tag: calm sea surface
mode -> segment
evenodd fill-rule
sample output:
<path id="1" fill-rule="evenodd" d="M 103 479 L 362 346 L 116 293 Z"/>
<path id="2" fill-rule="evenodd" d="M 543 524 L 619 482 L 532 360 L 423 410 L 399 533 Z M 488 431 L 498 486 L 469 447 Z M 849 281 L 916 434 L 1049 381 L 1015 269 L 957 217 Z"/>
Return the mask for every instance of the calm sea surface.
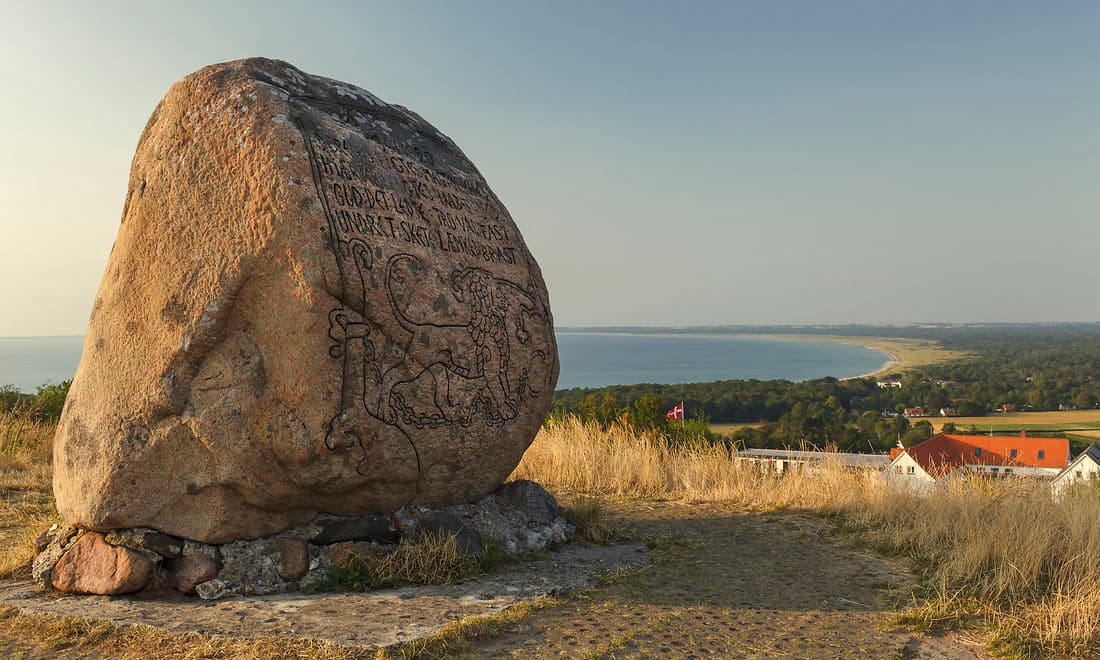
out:
<path id="1" fill-rule="evenodd" d="M 739 335 L 652 335 L 580 332 L 558 332 L 561 368 L 558 388 L 602 386 L 616 384 L 697 382 L 730 379 L 785 379 L 798 381 L 828 376 L 843 378 L 879 370 L 887 360 L 887 355 L 863 347 L 845 344 Z M 59 382 L 73 377 L 82 351 L 83 337 L 0 338 L 0 386 L 11 385 L 28 392 L 47 382 Z"/>
<path id="2" fill-rule="evenodd" d="M 889 360 L 886 354 L 859 346 L 839 343 L 740 335 L 658 335 L 570 332 L 559 332 L 557 336 L 561 366 L 558 388 L 605 386 L 615 384 L 700 382 L 731 379 L 783 379 L 799 381 L 828 376 L 840 378 L 855 376 L 879 370 Z"/>

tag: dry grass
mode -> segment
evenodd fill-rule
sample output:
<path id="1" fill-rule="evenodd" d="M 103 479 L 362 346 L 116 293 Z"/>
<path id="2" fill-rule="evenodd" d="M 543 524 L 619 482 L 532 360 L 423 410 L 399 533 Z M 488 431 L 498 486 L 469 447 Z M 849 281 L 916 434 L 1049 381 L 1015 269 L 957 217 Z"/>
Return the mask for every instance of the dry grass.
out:
<path id="1" fill-rule="evenodd" d="M 337 591 L 361 591 L 407 585 L 440 584 L 452 584 L 468 579 L 482 572 L 478 558 L 465 553 L 460 549 L 455 534 L 424 534 L 415 541 L 403 540 L 391 553 L 375 556 L 353 555 L 346 566 L 332 568 L 323 589 Z"/>
<path id="2" fill-rule="evenodd" d="M 308 658 L 342 660 L 363 657 L 362 651 L 322 641 L 281 638 L 237 639 L 191 634 L 174 634 L 139 625 L 120 625 L 77 617 L 24 612 L 9 606 L 0 606 L 0 639 L 7 644 L 5 653 L 27 657 L 101 657 L 134 658 L 166 657 L 190 659 L 208 658 L 275 659 L 304 659 Z"/>
<path id="3" fill-rule="evenodd" d="M 874 474 L 837 469 L 814 475 L 789 474 L 780 478 L 738 465 L 735 456 L 722 447 L 670 447 L 659 438 L 618 428 L 603 431 L 569 419 L 542 430 L 513 476 L 533 479 L 555 489 L 592 496 L 732 502 L 753 509 L 797 508 L 833 516 L 873 546 L 915 558 L 924 573 L 927 592 L 898 621 L 926 629 L 981 624 L 991 631 L 1001 652 L 1088 655 L 1100 653 L 1100 492 L 1086 487 L 1069 492 L 1062 501 L 1054 501 L 1041 483 L 1024 480 L 962 480 L 924 496 L 893 490 Z M 67 649 L 126 657 L 141 656 L 154 648 L 179 657 L 352 657 L 351 650 L 321 643 L 280 640 L 224 640 L 178 635 L 64 617 L 22 614 L 12 608 L 0 608 L 0 640 L 25 640 L 29 654 Z M 30 538 L 49 522 L 53 511 L 49 491 L 51 426 L 3 415 L 0 419 L 0 573 L 23 575 L 30 558 Z M 401 581 L 452 581 L 455 574 L 439 572 L 477 570 L 474 564 L 446 562 L 410 547 L 391 556 L 388 572 Z M 449 631 L 424 646 L 401 648 L 399 654 L 453 650 L 465 646 L 463 640 L 489 633 L 499 622 L 487 621 L 467 629 Z M 598 511 L 581 496 L 574 507 L 578 515 L 599 522 Z"/>
<path id="4" fill-rule="evenodd" d="M 534 480 L 552 489 L 599 495 L 650 498 L 674 498 L 692 501 L 732 501 L 751 508 L 768 509 L 793 507 L 811 509 L 864 500 L 866 491 L 875 487 L 877 480 L 870 474 L 832 470 L 812 478 L 812 487 L 808 487 L 807 478 L 784 478 L 739 465 L 735 455 L 722 446 L 671 447 L 657 435 L 636 433 L 619 427 L 604 430 L 583 424 L 573 417 L 543 428 L 512 476 Z"/>
<path id="5" fill-rule="evenodd" d="M 925 568 L 931 595 L 916 611 L 939 611 L 942 622 L 961 623 L 976 620 L 989 625 L 995 634 L 994 641 L 1014 652 L 1039 650 L 1056 654 L 1093 655 L 1100 651 L 1100 492 L 1090 486 L 1076 489 L 1059 502 L 1052 499 L 1047 483 L 1022 479 L 986 481 L 975 478 L 957 481 L 924 497 L 887 491 L 843 512 L 846 522 L 873 544 L 917 558 Z"/>
<path id="6" fill-rule="evenodd" d="M 1046 483 L 1023 479 L 998 480 L 961 479 L 924 496 L 892 488 L 874 472 L 827 469 L 815 475 L 791 474 L 779 477 L 738 465 L 735 457 L 722 447 L 672 448 L 656 437 L 617 428 L 605 431 L 569 419 L 543 429 L 514 474 L 552 487 L 591 495 L 733 502 L 756 509 L 796 508 L 836 517 L 847 528 L 877 548 L 913 557 L 922 569 L 927 592 L 899 621 L 925 627 L 984 625 L 994 633 L 994 641 L 1014 652 L 1039 652 L 1084 655 L 1100 652 L 1100 491 L 1082 487 L 1055 502 Z"/>
<path id="7" fill-rule="evenodd" d="M 27 416 L 18 414 L 0 414 L 0 577 L 21 577 L 29 575 L 30 564 L 34 557 L 32 540 L 55 520 L 50 482 L 51 476 L 50 460 L 54 425 L 31 421 Z"/>
<path id="8" fill-rule="evenodd" d="M 602 502 L 598 498 L 582 497 L 577 498 L 567 507 L 563 508 L 563 515 L 569 523 L 573 524 L 576 529 L 576 539 L 585 542 L 597 545 L 605 545 L 619 541 L 626 538 L 625 532 L 618 529 L 605 518 Z"/>
<path id="9" fill-rule="evenodd" d="M 480 569 L 477 558 L 465 553 L 460 549 L 455 535 L 435 534 L 424 534 L 415 542 L 402 541 L 395 551 L 385 556 L 378 564 L 381 575 L 391 584 L 449 584 L 462 581 L 479 573 Z"/>

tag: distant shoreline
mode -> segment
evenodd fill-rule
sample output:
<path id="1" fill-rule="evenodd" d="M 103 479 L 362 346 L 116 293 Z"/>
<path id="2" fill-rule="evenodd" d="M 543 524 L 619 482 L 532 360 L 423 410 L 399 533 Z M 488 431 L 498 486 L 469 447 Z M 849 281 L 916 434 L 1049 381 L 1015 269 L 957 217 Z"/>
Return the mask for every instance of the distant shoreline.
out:
<path id="1" fill-rule="evenodd" d="M 786 341 L 826 343 L 839 343 L 858 346 L 882 354 L 886 359 L 879 369 L 859 375 L 849 376 L 839 379 L 844 380 L 871 377 L 896 369 L 903 369 L 909 367 L 898 356 L 898 350 L 883 346 L 887 343 L 897 341 L 915 341 L 904 339 L 894 340 L 890 338 L 869 338 L 854 336 L 808 334 L 766 333 L 731 333 L 717 332 L 681 333 L 671 329 L 661 332 L 632 332 L 628 330 L 602 330 L 591 328 L 580 329 L 564 328 L 555 331 L 562 334 L 643 336 L 694 337 L 727 337 L 762 338 Z"/>
<path id="2" fill-rule="evenodd" d="M 603 330 L 569 328 L 558 331 L 563 374 L 557 388 L 601 387 L 647 383 L 658 384 L 705 383 L 721 381 L 788 381 L 801 382 L 819 378 L 849 378 L 888 369 L 897 356 L 876 346 L 868 348 L 858 341 L 842 341 L 827 335 L 805 337 L 791 333 L 676 332 L 673 328 L 654 331 L 619 328 Z M 630 346 L 643 346 L 647 352 L 636 353 L 639 349 Z"/>
<path id="3" fill-rule="evenodd" d="M 773 337 L 788 338 L 793 338 L 800 341 L 818 341 L 856 345 L 882 354 L 887 358 L 879 369 L 862 374 L 838 379 L 844 381 L 874 377 L 890 371 L 906 369 L 909 365 L 905 365 L 898 356 L 898 351 L 885 348 L 881 343 L 874 341 L 869 342 L 860 337 L 825 335 L 768 335 Z"/>
<path id="4" fill-rule="evenodd" d="M 937 364 L 950 360 L 971 357 L 966 354 L 945 349 L 936 341 L 928 339 L 916 339 L 900 337 L 879 337 L 840 335 L 795 334 L 784 334 L 776 336 L 858 345 L 884 354 L 888 359 L 879 369 L 857 376 L 847 377 L 840 380 L 850 380 L 858 378 L 870 378 L 893 372 L 904 372 L 915 368 Z"/>

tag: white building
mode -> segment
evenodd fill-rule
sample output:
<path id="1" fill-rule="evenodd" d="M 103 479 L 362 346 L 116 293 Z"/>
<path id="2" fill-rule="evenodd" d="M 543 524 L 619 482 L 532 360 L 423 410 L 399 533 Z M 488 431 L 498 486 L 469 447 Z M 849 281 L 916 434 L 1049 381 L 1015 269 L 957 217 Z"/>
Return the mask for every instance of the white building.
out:
<path id="1" fill-rule="evenodd" d="M 895 483 L 906 484 L 917 489 L 923 489 L 940 479 L 971 474 L 994 478 L 1022 476 L 1051 479 L 1062 473 L 1068 462 L 1069 450 L 1068 440 L 1061 438 L 1032 438 L 1023 434 L 1019 436 L 992 436 L 941 434 L 909 448 L 896 448 L 891 450 L 891 460 L 885 471 L 887 479 Z"/>
<path id="2" fill-rule="evenodd" d="M 1093 443 L 1089 448 L 1072 461 L 1051 483 L 1052 491 L 1055 498 L 1060 498 L 1068 487 L 1075 483 L 1086 483 L 1100 479 L 1100 445 Z"/>
<path id="3" fill-rule="evenodd" d="M 854 469 L 862 468 L 866 469 L 881 470 L 889 463 L 889 457 L 884 454 L 867 454 L 793 450 L 789 449 L 742 449 L 737 452 L 738 463 L 751 465 L 781 474 L 791 470 L 812 473 L 822 471 L 830 467 L 836 467 Z"/>

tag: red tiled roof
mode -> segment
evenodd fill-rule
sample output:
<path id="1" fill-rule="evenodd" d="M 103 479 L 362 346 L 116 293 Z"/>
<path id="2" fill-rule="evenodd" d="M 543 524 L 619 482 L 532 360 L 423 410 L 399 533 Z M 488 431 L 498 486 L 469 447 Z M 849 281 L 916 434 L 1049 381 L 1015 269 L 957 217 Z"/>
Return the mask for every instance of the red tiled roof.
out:
<path id="1" fill-rule="evenodd" d="M 1069 441 L 1064 438 L 1050 438 L 1011 436 L 953 435 L 941 434 L 905 450 L 926 472 L 940 474 L 952 471 L 964 465 L 1021 466 L 1026 467 L 1063 468 L 1067 465 L 1069 456 Z M 891 459 L 895 458 L 901 451 L 891 450 Z M 1044 450 L 1044 456 L 1041 460 L 1037 453 Z M 1013 449 L 1018 450 L 1015 457 L 1010 456 Z M 980 455 L 976 455 L 975 449 L 980 449 Z"/>

